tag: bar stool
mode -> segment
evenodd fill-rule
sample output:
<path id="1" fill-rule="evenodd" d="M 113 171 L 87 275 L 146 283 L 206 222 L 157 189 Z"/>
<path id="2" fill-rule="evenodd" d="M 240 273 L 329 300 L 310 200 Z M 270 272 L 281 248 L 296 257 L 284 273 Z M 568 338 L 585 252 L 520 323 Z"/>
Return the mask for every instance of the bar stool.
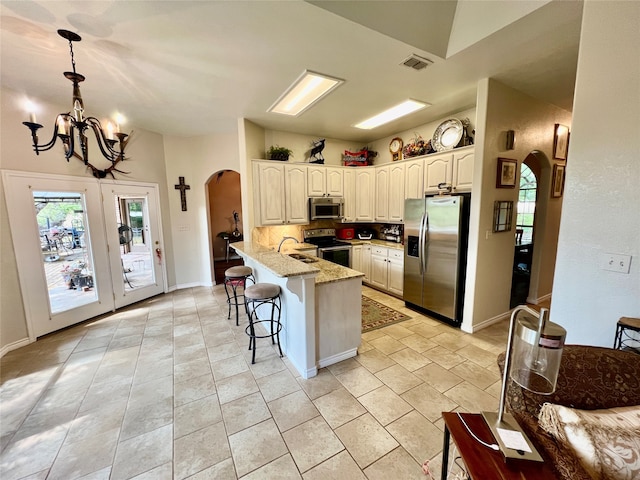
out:
<path id="1" fill-rule="evenodd" d="M 249 324 L 245 329 L 246 334 L 250 337 L 249 350 L 252 350 L 252 364 L 255 364 L 256 338 L 272 338 L 272 344 L 276 344 L 276 339 L 281 358 L 283 355 L 280 344 L 279 334 L 282 328 L 282 324 L 280 323 L 281 309 L 280 288 L 278 285 L 267 283 L 257 283 L 246 288 L 244 292 L 245 299 L 249 316 Z M 271 305 L 271 311 L 270 318 L 262 319 L 258 318 L 257 309 L 264 305 Z M 257 323 L 269 324 L 269 329 L 265 328 L 266 332 L 263 336 L 256 334 L 255 327 Z"/>
<path id="2" fill-rule="evenodd" d="M 247 266 L 235 266 L 227 269 L 225 272 L 224 284 L 227 297 L 228 309 L 228 319 L 230 319 L 231 311 L 231 306 L 234 305 L 236 312 L 236 325 L 239 326 L 239 305 L 245 305 L 245 312 L 246 310 L 246 305 L 244 299 L 241 303 L 238 297 L 244 297 L 244 290 L 246 290 L 246 284 L 247 280 L 251 280 L 254 285 L 255 283 L 255 279 L 251 268 Z M 239 294 L 238 290 L 239 286 L 243 288 L 243 293 Z"/>
<path id="3" fill-rule="evenodd" d="M 627 350 L 640 354 L 640 336 L 633 336 L 627 331 L 640 332 L 640 318 L 625 317 L 621 317 L 617 323 L 616 332 L 614 342 L 614 349 Z"/>

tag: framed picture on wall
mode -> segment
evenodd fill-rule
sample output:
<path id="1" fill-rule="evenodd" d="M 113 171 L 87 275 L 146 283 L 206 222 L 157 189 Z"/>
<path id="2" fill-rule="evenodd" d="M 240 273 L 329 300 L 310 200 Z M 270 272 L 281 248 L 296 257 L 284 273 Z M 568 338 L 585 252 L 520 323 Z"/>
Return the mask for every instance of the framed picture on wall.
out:
<path id="1" fill-rule="evenodd" d="M 513 209 L 514 201 L 494 201 L 494 216 L 493 231 L 494 233 L 510 231 L 512 227 Z"/>
<path id="2" fill-rule="evenodd" d="M 517 176 L 517 161 L 513 159 L 502 158 L 498 158 L 496 184 L 496 188 L 515 188 Z"/>
<path id="3" fill-rule="evenodd" d="M 553 172 L 552 187 L 552 192 L 551 194 L 552 198 L 557 198 L 562 196 L 563 192 L 565 176 L 565 165 L 554 164 Z"/>
<path id="4" fill-rule="evenodd" d="M 567 126 L 559 124 L 555 124 L 554 138 L 554 142 L 553 155 L 554 159 L 565 160 L 567 159 L 568 146 L 569 138 L 569 129 Z"/>

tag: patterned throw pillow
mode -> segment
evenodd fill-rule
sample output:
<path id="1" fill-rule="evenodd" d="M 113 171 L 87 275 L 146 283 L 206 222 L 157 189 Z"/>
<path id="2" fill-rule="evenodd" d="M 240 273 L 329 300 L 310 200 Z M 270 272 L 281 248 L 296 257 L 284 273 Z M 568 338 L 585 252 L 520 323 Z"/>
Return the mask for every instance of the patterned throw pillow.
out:
<path id="1" fill-rule="evenodd" d="M 569 445 L 593 479 L 605 480 L 640 480 L 640 406 L 622 407 L 603 410 L 579 410 L 548 403 L 542 406 L 539 417 L 540 426 L 557 439 Z"/>

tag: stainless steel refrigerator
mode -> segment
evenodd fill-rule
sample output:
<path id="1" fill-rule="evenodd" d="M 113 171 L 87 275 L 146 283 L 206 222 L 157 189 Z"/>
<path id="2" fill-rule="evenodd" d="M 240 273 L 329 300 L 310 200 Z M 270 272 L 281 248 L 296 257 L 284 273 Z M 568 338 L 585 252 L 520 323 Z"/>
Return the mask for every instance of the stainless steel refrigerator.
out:
<path id="1" fill-rule="evenodd" d="M 404 243 L 405 247 L 404 264 L 404 300 L 408 307 L 415 306 L 437 318 L 458 327 L 462 321 L 462 317 L 468 238 L 470 195 L 457 195 L 455 196 L 435 196 L 422 199 L 409 199 L 405 201 Z"/>

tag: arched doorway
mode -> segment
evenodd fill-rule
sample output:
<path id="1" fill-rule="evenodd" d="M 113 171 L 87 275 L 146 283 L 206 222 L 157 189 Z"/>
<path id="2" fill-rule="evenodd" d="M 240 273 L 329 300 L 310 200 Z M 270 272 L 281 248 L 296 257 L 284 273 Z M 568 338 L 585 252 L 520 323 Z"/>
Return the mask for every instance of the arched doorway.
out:
<path id="1" fill-rule="evenodd" d="M 242 259 L 228 246 L 233 242 L 243 240 L 240 173 L 230 170 L 222 170 L 212 175 L 206 183 L 208 203 L 209 235 L 213 277 L 212 279 L 215 284 L 221 284 L 224 278 L 224 271 L 231 266 L 243 264 Z"/>
<path id="2" fill-rule="evenodd" d="M 529 292 L 530 286 L 533 257 L 536 204 L 538 196 L 538 177 L 528 163 L 533 163 L 531 154 L 521 164 L 516 220 L 516 238 L 513 267 L 510 308 L 526 303 Z"/>

